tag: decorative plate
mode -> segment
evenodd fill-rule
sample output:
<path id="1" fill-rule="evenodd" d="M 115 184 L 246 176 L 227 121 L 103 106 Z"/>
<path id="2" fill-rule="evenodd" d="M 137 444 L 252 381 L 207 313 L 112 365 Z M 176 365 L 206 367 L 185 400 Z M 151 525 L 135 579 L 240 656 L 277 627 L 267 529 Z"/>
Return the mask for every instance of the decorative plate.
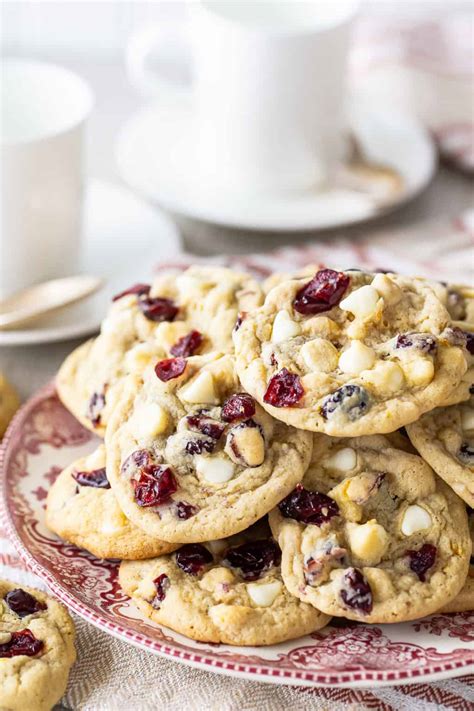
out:
<path id="1" fill-rule="evenodd" d="M 44 506 L 48 488 L 61 470 L 73 460 L 90 452 L 96 445 L 96 438 L 81 426 L 63 407 L 56 396 L 54 385 L 50 384 L 24 405 L 15 418 L 5 438 L 0 455 L 2 523 L 20 556 L 67 606 L 88 621 L 122 640 L 157 654 L 204 669 L 256 680 L 295 685 L 370 687 L 440 679 L 474 672 L 474 614 L 439 615 L 400 625 L 367 625 L 336 620 L 320 632 L 286 643 L 265 648 L 243 648 L 197 643 L 171 631 L 140 619 L 117 583 L 117 561 L 99 560 L 74 546 L 63 543 L 45 528 Z"/>

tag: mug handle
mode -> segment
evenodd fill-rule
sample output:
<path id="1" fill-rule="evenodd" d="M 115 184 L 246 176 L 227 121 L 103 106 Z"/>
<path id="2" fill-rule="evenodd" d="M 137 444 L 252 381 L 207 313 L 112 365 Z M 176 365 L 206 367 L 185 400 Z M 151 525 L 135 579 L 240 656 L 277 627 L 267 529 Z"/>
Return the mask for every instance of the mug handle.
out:
<path id="1" fill-rule="evenodd" d="M 167 101 L 179 101 L 188 100 L 191 92 L 191 71 L 189 53 L 189 44 L 185 27 L 179 27 L 167 25 L 162 26 L 154 25 L 137 31 L 132 34 L 127 44 L 125 55 L 126 67 L 129 80 L 140 93 L 149 98 L 161 98 Z M 165 64 L 178 66 L 180 61 L 184 70 L 183 57 L 178 55 L 177 48 L 187 54 L 186 71 L 182 74 L 189 74 L 186 83 L 180 81 L 176 78 L 171 78 L 164 70 Z M 158 61 L 158 69 L 152 70 L 149 66 L 149 59 L 152 53 L 161 48 L 161 56 Z M 160 59 L 163 66 L 159 67 Z"/>

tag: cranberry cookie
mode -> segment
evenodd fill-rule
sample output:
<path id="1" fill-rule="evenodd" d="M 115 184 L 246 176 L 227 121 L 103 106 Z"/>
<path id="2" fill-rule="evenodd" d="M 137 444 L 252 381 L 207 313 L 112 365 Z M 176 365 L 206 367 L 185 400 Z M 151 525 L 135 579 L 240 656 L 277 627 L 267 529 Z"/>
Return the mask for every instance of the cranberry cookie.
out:
<path id="1" fill-rule="evenodd" d="M 151 535 L 172 542 L 199 542 L 224 537 L 245 529 L 266 513 L 302 479 L 311 455 L 312 439 L 309 433 L 296 430 L 274 419 L 259 406 L 252 397 L 242 391 L 235 371 L 233 355 L 210 355 L 165 359 L 145 368 L 143 373 L 130 376 L 123 383 L 121 397 L 109 422 L 106 435 L 107 475 L 121 508 L 133 522 Z"/>
<path id="2" fill-rule="evenodd" d="M 19 586 L 0 579 L 0 708 L 11 711 L 49 711 L 63 695 L 66 689 L 69 671 L 76 658 L 74 643 L 75 632 L 73 621 L 64 607 L 44 593 L 34 589 Z"/>
<path id="3" fill-rule="evenodd" d="M 389 439 L 381 435 L 346 439 L 330 438 L 324 435 L 315 435 L 312 462 L 301 484 L 270 513 L 270 526 L 282 550 L 282 577 L 290 592 L 328 614 L 371 623 L 390 623 L 408 620 L 431 614 L 450 601 L 459 593 L 466 579 L 471 551 L 471 544 L 465 506 L 420 457 L 393 447 Z"/>
<path id="4" fill-rule="evenodd" d="M 115 386 L 121 377 L 153 357 L 179 356 L 184 357 L 213 350 L 233 352 L 231 333 L 239 311 L 256 308 L 263 301 L 259 285 L 248 275 L 217 267 L 192 267 L 178 276 L 169 274 L 158 277 L 153 284 L 137 284 L 116 296 L 102 325 L 100 335 L 72 352 L 62 365 L 57 377 L 58 394 L 65 406 L 88 428 L 103 436 L 108 419 L 115 406 Z"/>
<path id="5" fill-rule="evenodd" d="M 123 562 L 120 567 L 120 582 L 125 593 L 130 596 L 140 611 L 147 617 L 195 640 L 206 642 L 256 646 L 275 644 L 313 632 L 325 626 L 330 618 L 289 593 L 282 581 L 280 567 L 281 552 L 275 541 L 263 532 L 259 526 L 257 532 L 252 529 L 226 540 L 220 540 L 209 543 L 184 545 L 176 553 L 141 562 Z"/>
<path id="6" fill-rule="evenodd" d="M 449 328 L 449 314 L 427 282 L 391 274 L 370 274 L 353 270 L 344 272 L 322 269 L 312 278 L 291 279 L 276 286 L 267 294 L 263 307 L 241 316 L 234 332 L 238 374 L 245 388 L 274 417 L 300 428 L 323 432 L 335 436 L 352 436 L 392 431 L 419 418 L 422 413 L 443 402 L 460 381 L 467 368 L 465 348 Z"/>
<path id="7" fill-rule="evenodd" d="M 420 420 L 407 427 L 407 431 L 413 444 L 421 455 L 432 467 L 470 507 L 474 507 L 474 397 L 463 403 L 445 408 L 438 408 L 422 416 Z"/>
<path id="8" fill-rule="evenodd" d="M 102 444 L 93 454 L 78 460 L 61 472 L 48 494 L 46 505 L 46 523 L 49 528 L 64 540 L 88 551 L 98 558 L 143 559 L 170 552 L 177 547 L 153 537 L 131 523 L 122 512 L 107 479 L 105 465 L 106 461 L 105 449 Z"/>

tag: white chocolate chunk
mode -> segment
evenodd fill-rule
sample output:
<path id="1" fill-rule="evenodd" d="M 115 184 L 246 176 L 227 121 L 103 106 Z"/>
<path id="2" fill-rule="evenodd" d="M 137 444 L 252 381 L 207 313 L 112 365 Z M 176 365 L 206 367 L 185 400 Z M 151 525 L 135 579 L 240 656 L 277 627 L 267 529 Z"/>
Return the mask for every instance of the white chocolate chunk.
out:
<path id="1" fill-rule="evenodd" d="M 305 342 L 301 348 L 300 353 L 303 360 L 308 369 L 312 371 L 327 373 L 332 372 L 337 366 L 339 355 L 337 350 L 332 343 L 325 339 L 321 338 L 313 338 L 315 339 Z"/>
<path id="2" fill-rule="evenodd" d="M 100 528 L 102 533 L 106 535 L 114 535 L 123 532 L 123 525 L 111 518 L 103 520 Z"/>
<path id="3" fill-rule="evenodd" d="M 390 361 L 383 361 L 378 363 L 370 370 L 363 371 L 360 375 L 362 382 L 370 385 L 382 396 L 390 396 L 401 390 L 405 381 L 403 370 L 395 363 Z"/>
<path id="4" fill-rule="evenodd" d="M 167 411 L 157 403 L 145 403 L 136 410 L 130 420 L 130 426 L 133 436 L 138 440 L 150 439 L 162 433 L 166 430 L 169 421 Z"/>
<path id="5" fill-rule="evenodd" d="M 371 285 L 380 295 L 384 300 L 385 303 L 389 305 L 394 305 L 400 302 L 403 296 L 403 292 L 393 280 L 388 276 L 384 274 L 377 274 L 374 278 Z"/>
<path id="6" fill-rule="evenodd" d="M 224 552 L 229 546 L 228 542 L 224 539 L 218 539 L 211 541 L 207 542 L 206 545 L 213 554 L 214 556 L 218 556 Z"/>
<path id="7" fill-rule="evenodd" d="M 210 483 L 224 483 L 233 478 L 235 468 L 234 464 L 226 457 L 207 457 L 200 455 L 196 455 L 194 459 L 197 473 Z"/>
<path id="8" fill-rule="evenodd" d="M 242 464 L 249 467 L 256 467 L 261 465 L 265 458 L 265 443 L 259 428 L 255 427 L 238 426 L 228 431 L 226 442 L 225 451 L 231 460 L 238 464 Z"/>
<path id="9" fill-rule="evenodd" d="M 362 371 L 371 369 L 375 361 L 376 356 L 374 350 L 358 340 L 354 340 L 351 344 L 348 349 L 343 352 L 339 359 L 339 367 L 342 372 L 354 375 L 359 375 Z"/>
<path id="10" fill-rule="evenodd" d="M 271 338 L 272 342 L 277 343 L 288 340 L 301 334 L 301 328 L 299 324 L 292 319 L 286 310 L 280 310 L 276 315 L 273 323 L 272 334 Z"/>
<path id="11" fill-rule="evenodd" d="M 352 552 L 366 563 L 372 565 L 378 563 L 381 559 L 388 546 L 388 535 L 384 528 L 374 520 L 370 520 L 364 524 L 346 523 L 346 530 L 349 542 Z"/>
<path id="12" fill-rule="evenodd" d="M 331 456 L 322 462 L 323 467 L 343 471 L 351 471 L 357 466 L 357 455 L 355 450 L 349 447 L 345 447 L 337 451 Z"/>
<path id="13" fill-rule="evenodd" d="M 432 519 L 429 513 L 422 507 L 416 504 L 410 506 L 406 509 L 402 519 L 401 528 L 402 533 L 406 536 L 409 536 L 419 531 L 429 529 L 432 525 Z"/>
<path id="14" fill-rule="evenodd" d="M 376 289 L 369 285 L 365 285 L 353 291 L 344 299 L 340 303 L 340 308 L 348 311 L 358 318 L 367 318 L 374 314 L 376 310 L 380 296 Z"/>
<path id="15" fill-rule="evenodd" d="M 121 334 L 133 332 L 133 310 L 124 311 L 112 311 L 103 321 L 101 327 L 101 333 L 103 334 L 120 336 Z"/>
<path id="16" fill-rule="evenodd" d="M 209 371 L 201 371 L 197 376 L 179 390 L 177 394 L 181 401 L 187 402 L 193 404 L 218 404 L 219 400 L 217 396 L 213 376 Z"/>
<path id="17" fill-rule="evenodd" d="M 151 360 L 152 356 L 157 354 L 153 352 L 153 349 L 151 345 L 147 343 L 139 343 L 128 351 L 125 355 L 125 365 L 127 369 L 132 372 L 137 369 L 141 368 Z"/>
<path id="18" fill-rule="evenodd" d="M 470 408 L 461 408 L 461 422 L 463 430 L 474 430 L 474 410 Z"/>
<path id="19" fill-rule="evenodd" d="M 0 633 L 0 644 L 6 644 L 11 641 L 12 636 L 10 632 L 2 631 Z"/>
<path id="20" fill-rule="evenodd" d="M 403 370 L 408 383 L 412 386 L 420 386 L 429 384 L 434 379 L 434 366 L 432 361 L 427 358 L 416 358 L 403 364 Z"/>
<path id="21" fill-rule="evenodd" d="M 275 582 L 263 583 L 258 584 L 256 583 L 251 583 L 247 585 L 247 591 L 252 601 L 258 606 L 263 607 L 267 607 L 271 606 L 280 592 L 282 587 L 281 581 L 273 581 Z"/>

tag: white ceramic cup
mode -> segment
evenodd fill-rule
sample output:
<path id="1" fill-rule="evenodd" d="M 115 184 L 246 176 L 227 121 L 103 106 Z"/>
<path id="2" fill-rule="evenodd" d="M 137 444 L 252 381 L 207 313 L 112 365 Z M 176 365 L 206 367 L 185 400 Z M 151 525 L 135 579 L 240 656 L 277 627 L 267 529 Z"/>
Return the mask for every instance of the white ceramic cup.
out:
<path id="1" fill-rule="evenodd" d="M 91 91 L 82 79 L 69 71 L 55 65 L 32 60 L 3 57 L 1 65 L 1 169 L 0 296 L 4 297 L 31 284 L 52 278 L 70 275 L 77 271 L 79 262 L 83 181 L 83 138 L 85 122 L 91 110 L 93 101 Z"/>
<path id="2" fill-rule="evenodd" d="M 358 7 L 356 0 L 310 0 L 250 2 L 228 0 L 190 2 L 187 36 L 177 38 L 178 45 L 190 44 L 192 81 L 189 86 L 178 84 L 170 78 L 170 50 L 173 46 L 163 27 L 150 27 L 132 36 L 127 49 L 127 67 L 132 82 L 145 94 L 154 96 L 157 101 L 190 101 L 189 108 L 196 120 L 197 179 L 224 190 L 251 191 L 308 190 L 320 186 L 328 179 L 335 164 L 343 158 L 345 149 L 345 80 L 350 28 Z M 149 67 L 150 55 L 158 49 L 158 68 L 153 72 Z"/>

